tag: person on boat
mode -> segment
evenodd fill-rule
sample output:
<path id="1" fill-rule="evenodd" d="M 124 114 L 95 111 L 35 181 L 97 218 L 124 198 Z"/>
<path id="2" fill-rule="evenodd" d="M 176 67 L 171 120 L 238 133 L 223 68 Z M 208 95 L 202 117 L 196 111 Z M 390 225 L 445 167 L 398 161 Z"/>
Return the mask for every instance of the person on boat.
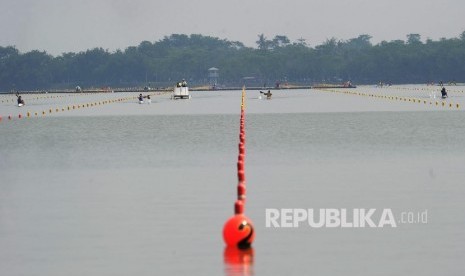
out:
<path id="1" fill-rule="evenodd" d="M 181 84 L 183 88 L 184 87 L 187 87 L 187 83 L 185 79 L 183 79 Z"/>
<path id="2" fill-rule="evenodd" d="M 269 89 L 268 92 L 264 92 L 260 91 L 260 93 L 263 93 L 269 101 L 270 98 L 271 99 L 272 94 Z"/>
<path id="3" fill-rule="evenodd" d="M 447 97 L 448 97 L 445 87 L 442 87 L 441 92 L 442 97 L 443 99 Z"/>
<path id="4" fill-rule="evenodd" d="M 17 95 L 17 104 L 20 105 L 24 105 L 25 103 L 21 96 L 21 94 L 20 96 L 17 92 L 16 97 Z"/>

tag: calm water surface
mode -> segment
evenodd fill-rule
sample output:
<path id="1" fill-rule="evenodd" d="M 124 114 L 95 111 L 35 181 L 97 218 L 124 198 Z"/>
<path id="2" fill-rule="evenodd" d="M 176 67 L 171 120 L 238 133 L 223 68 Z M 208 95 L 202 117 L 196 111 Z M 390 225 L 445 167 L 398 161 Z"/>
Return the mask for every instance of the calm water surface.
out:
<path id="1" fill-rule="evenodd" d="M 232 213 L 235 194 L 239 114 L 59 117 L 16 121 L 0 126 L 0 275 L 245 275 L 307 275 L 312 274 L 343 275 L 459 275 L 464 272 L 465 242 L 465 200 L 465 124 L 463 112 L 352 112 L 345 113 L 248 114 L 246 118 L 247 140 L 246 170 L 248 186 L 247 215 L 254 221 L 257 235 L 252 254 L 242 256 L 242 263 L 226 256 L 221 234 L 223 224 Z M 265 208 L 391 208 L 396 216 L 405 211 L 428 211 L 428 222 L 424 224 L 404 224 L 394 228 L 312 228 L 304 225 L 298 228 L 265 228 Z"/>

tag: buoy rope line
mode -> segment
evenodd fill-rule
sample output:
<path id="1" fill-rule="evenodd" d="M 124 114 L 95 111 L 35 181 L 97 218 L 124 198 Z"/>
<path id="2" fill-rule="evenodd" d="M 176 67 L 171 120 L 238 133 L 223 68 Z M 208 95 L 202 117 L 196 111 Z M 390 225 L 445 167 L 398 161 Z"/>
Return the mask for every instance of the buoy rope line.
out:
<path id="1" fill-rule="evenodd" d="M 237 166 L 238 185 L 237 190 L 238 197 L 235 203 L 235 214 L 240 214 L 244 213 L 246 195 L 245 166 L 245 89 L 243 89 L 242 93 L 240 122 L 239 141 L 238 148 L 239 150 Z"/>
<path id="2" fill-rule="evenodd" d="M 88 103 L 84 103 L 69 105 L 65 107 L 58 108 L 49 108 L 48 110 L 44 110 L 40 112 L 33 112 L 27 111 L 24 115 L 20 113 L 20 114 L 16 116 L 8 115 L 5 119 L 11 120 L 16 119 L 35 117 L 44 117 L 48 114 L 56 113 L 61 112 L 70 111 L 87 108 L 100 106 L 113 103 L 124 102 L 129 100 L 133 100 L 138 98 L 138 96 L 130 96 L 128 97 L 124 97 L 113 99 L 109 99 Z M 171 92 L 155 92 L 147 95 L 152 96 L 165 94 Z M 0 116 L 0 122 L 4 119 Z"/>
<path id="3" fill-rule="evenodd" d="M 227 246 L 245 250 L 250 248 L 255 236 L 254 228 L 251 220 L 244 215 L 246 196 L 245 160 L 246 153 L 245 148 L 246 137 L 245 130 L 245 88 L 242 89 L 241 111 L 240 122 L 239 143 L 238 147 L 239 151 L 237 166 L 238 185 L 237 186 L 237 198 L 234 205 L 234 216 L 227 220 L 223 229 L 223 238 Z"/>
<path id="4" fill-rule="evenodd" d="M 436 90 L 442 86 L 438 86 L 420 87 L 400 87 L 390 86 L 386 86 L 384 87 L 374 87 L 377 89 L 403 90 L 414 91 L 438 91 Z M 451 89 L 456 86 L 452 86 L 448 85 L 443 87 L 447 87 L 450 92 L 457 93 L 464 93 L 464 90 L 461 90 Z"/>
<path id="5" fill-rule="evenodd" d="M 90 94 L 91 93 L 80 93 L 78 94 L 54 95 L 40 96 L 39 96 L 27 94 L 20 94 L 25 101 L 28 102 L 40 100 L 44 99 L 48 99 L 65 98 L 70 97 L 85 96 Z M 12 103 L 16 102 L 17 99 L 16 99 L 15 95 L 10 95 L 2 97 L 7 99 L 1 99 L 2 104 L 3 103 Z M 33 96 L 31 97 L 24 97 L 25 95 L 29 96 Z M 96 94 L 97 93 L 93 93 L 91 94 Z"/>
<path id="6" fill-rule="evenodd" d="M 460 109 L 460 103 L 454 103 L 440 100 L 436 101 L 429 99 L 428 100 L 402 96 L 392 95 L 373 94 L 371 93 L 357 92 L 345 90 L 323 89 L 314 89 L 323 92 L 338 93 L 350 95 L 370 97 L 382 99 L 393 100 L 408 102 L 422 104 L 427 104 L 436 106 L 441 107 L 447 107 L 451 108 Z"/>
<path id="7" fill-rule="evenodd" d="M 130 93 L 132 94 L 136 92 L 130 91 L 125 92 L 119 92 L 115 93 L 107 92 L 90 92 L 82 93 L 78 92 L 61 95 L 40 94 L 20 94 L 27 104 L 29 102 L 34 102 L 39 100 L 64 98 L 88 96 L 91 95 L 102 95 L 109 96 L 119 94 L 126 94 Z M 0 96 L 2 98 L 1 103 L 14 103 L 18 100 L 15 94 L 6 94 Z M 148 95 L 153 95 L 159 93 L 172 93 L 172 91 L 157 91 L 152 93 Z"/>
<path id="8" fill-rule="evenodd" d="M 43 93 L 39 94 L 20 94 L 25 101 L 28 102 L 41 100 L 46 99 L 52 99 L 63 98 L 76 97 L 92 95 L 101 94 L 108 94 L 110 95 L 114 93 L 105 92 L 101 92 L 83 93 L 76 92 L 78 93 L 72 93 L 61 95 L 54 95 L 46 94 L 44 95 Z M 1 102 L 4 103 L 13 103 L 17 101 L 16 95 L 14 94 L 9 94 L 7 95 L 2 95 L 3 100 L 2 98 Z"/>

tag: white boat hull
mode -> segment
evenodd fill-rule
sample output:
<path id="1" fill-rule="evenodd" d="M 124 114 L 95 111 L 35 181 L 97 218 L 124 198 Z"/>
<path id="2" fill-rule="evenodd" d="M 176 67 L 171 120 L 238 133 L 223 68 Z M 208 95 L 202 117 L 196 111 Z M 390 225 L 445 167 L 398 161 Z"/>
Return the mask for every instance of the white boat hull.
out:
<path id="1" fill-rule="evenodd" d="M 189 92 L 189 88 L 187 87 L 175 87 L 174 90 L 172 97 L 174 99 L 189 99 L 191 98 Z"/>

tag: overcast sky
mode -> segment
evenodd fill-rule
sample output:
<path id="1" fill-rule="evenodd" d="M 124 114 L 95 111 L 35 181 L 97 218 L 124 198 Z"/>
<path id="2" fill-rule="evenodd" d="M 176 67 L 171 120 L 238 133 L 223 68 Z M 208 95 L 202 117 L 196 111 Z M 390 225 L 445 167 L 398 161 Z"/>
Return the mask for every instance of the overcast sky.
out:
<path id="1" fill-rule="evenodd" d="M 423 40 L 457 37 L 465 30 L 465 0 L 270 0 L 129 0 L 0 0 L 0 46 L 15 46 L 22 52 L 38 49 L 56 55 L 66 52 L 77 52 L 96 47 L 101 47 L 111 51 L 137 45 L 144 40 L 154 42 L 172 34 L 202 34 L 242 42 L 247 46 L 256 47 L 257 35 L 262 33 L 270 39 L 277 35 L 286 35 L 292 42 L 303 37 L 310 46 L 319 45 L 327 39 L 333 37 L 344 40 L 356 37 L 361 34 L 371 34 L 373 44 L 385 40 L 406 39 L 406 34 L 419 33 Z"/>

